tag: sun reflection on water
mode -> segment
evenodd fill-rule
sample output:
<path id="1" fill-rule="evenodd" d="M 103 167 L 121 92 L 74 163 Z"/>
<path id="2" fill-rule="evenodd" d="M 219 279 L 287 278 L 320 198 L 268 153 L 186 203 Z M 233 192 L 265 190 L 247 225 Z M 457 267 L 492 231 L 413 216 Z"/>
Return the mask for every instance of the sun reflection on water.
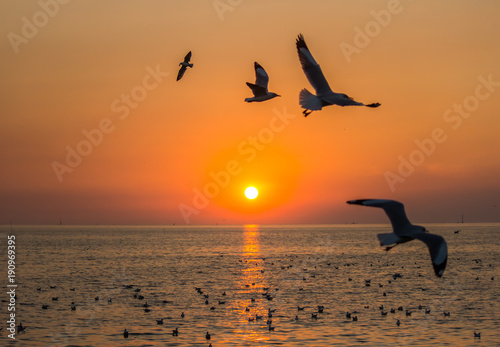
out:
<path id="1" fill-rule="evenodd" d="M 268 318 L 268 300 L 261 294 L 265 293 L 268 286 L 263 265 L 264 261 L 260 248 L 260 234 L 259 225 L 254 224 L 244 225 L 243 232 L 243 245 L 241 263 L 241 274 L 238 281 L 238 285 L 242 295 L 233 304 L 233 310 L 237 312 L 239 324 L 234 327 L 234 333 L 240 335 L 245 341 L 262 342 L 270 340 L 270 334 L 266 323 Z M 262 319 L 257 319 L 255 315 L 262 316 Z"/>

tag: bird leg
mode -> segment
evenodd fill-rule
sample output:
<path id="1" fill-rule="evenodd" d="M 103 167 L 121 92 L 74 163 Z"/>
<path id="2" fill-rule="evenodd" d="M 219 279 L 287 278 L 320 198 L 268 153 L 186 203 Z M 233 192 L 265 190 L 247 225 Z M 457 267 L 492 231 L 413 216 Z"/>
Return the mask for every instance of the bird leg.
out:
<path id="1" fill-rule="evenodd" d="M 310 113 L 311 115 L 312 111 L 307 112 L 309 111 L 306 109 L 303 111 L 304 117 L 307 117 Z"/>
<path id="2" fill-rule="evenodd" d="M 397 244 L 394 244 L 396 245 L 386 247 L 385 250 L 386 252 L 395 247 Z"/>

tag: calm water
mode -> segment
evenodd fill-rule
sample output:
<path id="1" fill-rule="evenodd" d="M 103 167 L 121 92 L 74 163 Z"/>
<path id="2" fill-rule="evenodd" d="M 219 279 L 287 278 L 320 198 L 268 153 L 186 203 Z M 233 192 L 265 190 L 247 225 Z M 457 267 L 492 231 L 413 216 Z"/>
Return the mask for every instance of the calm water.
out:
<path id="1" fill-rule="evenodd" d="M 385 252 L 378 244 L 376 233 L 390 230 L 388 226 L 379 225 L 269 226 L 164 227 L 82 226 L 14 226 L 17 256 L 16 279 L 17 283 L 16 320 L 28 328 L 13 341 L 7 338 L 7 294 L 2 295 L 0 340 L 3 345 L 31 346 L 207 346 L 211 342 L 213 346 L 430 346 L 500 346 L 500 273 L 500 224 L 441 224 L 424 226 L 447 239 L 449 251 L 448 266 L 442 279 L 434 276 L 427 248 L 417 240 Z M 2 259 L 2 287 L 6 293 L 6 247 L 10 226 L 1 229 Z M 267 323 L 268 309 L 276 309 L 271 318 L 274 331 L 269 331 Z M 404 310 L 382 316 L 380 304 L 385 312 L 402 305 Z M 310 314 L 318 312 L 318 304 L 326 307 L 314 320 Z M 357 322 L 346 318 L 346 311 L 359 318 Z M 473 331 L 481 331 L 481 340 L 474 338 Z M 248 321 L 257 314 L 265 317 L 261 320 Z M 122 337 L 125 328 L 131 333 L 127 340 Z M 172 330 L 177 327 L 180 336 L 172 336 Z M 207 330 L 213 336 L 209 342 L 205 338 Z M 146 313 L 143 306 L 147 301 L 150 311 Z M 158 318 L 164 318 L 163 326 L 156 323 Z M 196 291 L 199 286 L 208 299 Z M 70 310 L 71 302 L 76 303 L 76 310 Z M 134 294 L 143 295 L 144 299 L 134 298 Z M 412 312 L 411 317 L 405 314 L 406 308 Z M 396 272 L 402 276 L 394 279 Z"/>

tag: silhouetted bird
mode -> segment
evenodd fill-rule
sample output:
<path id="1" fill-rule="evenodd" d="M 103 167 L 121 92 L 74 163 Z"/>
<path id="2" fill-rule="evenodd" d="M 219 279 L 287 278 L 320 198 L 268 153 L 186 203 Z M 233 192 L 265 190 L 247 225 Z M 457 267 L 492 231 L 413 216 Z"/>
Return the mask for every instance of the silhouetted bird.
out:
<path id="1" fill-rule="evenodd" d="M 259 102 L 269 100 L 280 95 L 273 92 L 268 92 L 268 86 L 269 76 L 261 65 L 254 61 L 254 67 L 256 78 L 255 84 L 250 83 L 246 82 L 247 86 L 251 89 L 254 96 L 243 100 L 246 102 Z"/>
<path id="2" fill-rule="evenodd" d="M 393 229 L 393 233 L 377 234 L 381 246 L 394 244 L 395 245 L 386 247 L 387 251 L 399 244 L 407 242 L 416 239 L 423 241 L 428 247 L 436 276 L 440 277 L 443 275 L 447 261 L 447 244 L 443 237 L 429 233 L 424 227 L 411 224 L 406 215 L 403 204 L 397 201 L 392 200 L 374 199 L 364 199 L 360 200 L 355 200 L 347 201 L 348 204 L 354 204 L 382 208 L 390 220 Z M 392 277 L 402 277 L 398 273 Z"/>
<path id="3" fill-rule="evenodd" d="M 178 64 L 182 67 L 179 70 L 176 81 L 177 80 L 178 82 L 183 76 L 187 68 L 188 67 L 192 68 L 194 64 L 190 63 L 189 63 L 191 58 L 192 52 L 191 54 L 191 50 L 185 57 L 183 62 L 182 62 Z"/>
<path id="4" fill-rule="evenodd" d="M 25 327 L 21 324 L 23 323 L 21 321 L 17 327 L 17 331 L 18 335 L 19 333 L 24 331 L 27 327 Z"/>
<path id="5" fill-rule="evenodd" d="M 321 110 L 323 107 L 331 105 L 348 106 L 357 106 L 376 107 L 380 106 L 380 103 L 364 104 L 353 100 L 352 98 L 345 94 L 333 92 L 324 76 L 320 67 L 311 54 L 305 42 L 303 35 L 301 33 L 296 40 L 296 46 L 302 68 L 306 76 L 310 83 L 316 91 L 316 95 L 313 94 L 306 89 L 302 89 L 299 95 L 299 103 L 304 109 L 303 113 L 306 118 L 312 111 Z"/>

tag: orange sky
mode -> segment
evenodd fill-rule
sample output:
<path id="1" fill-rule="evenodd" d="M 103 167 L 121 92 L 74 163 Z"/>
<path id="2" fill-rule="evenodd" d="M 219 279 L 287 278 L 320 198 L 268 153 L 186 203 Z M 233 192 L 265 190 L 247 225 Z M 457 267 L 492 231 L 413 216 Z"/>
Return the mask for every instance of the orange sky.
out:
<path id="1" fill-rule="evenodd" d="M 381 211 L 359 210 L 345 204 L 346 200 L 360 198 L 387 198 L 403 201 L 413 222 L 456 222 L 464 212 L 466 222 L 500 222 L 500 118 L 500 47 L 498 43 L 500 3 L 496 1 L 289 1 L 81 1 L 45 0 L 0 3 L 1 50 L 0 131 L 0 224 L 59 224 L 169 224 L 316 223 L 387 222 Z M 378 109 L 330 106 L 303 118 L 297 95 L 302 88 L 313 90 L 302 71 L 295 48 L 297 34 L 303 33 L 307 44 L 334 91 L 346 93 L 358 101 L 383 103 Z M 270 75 L 269 90 L 283 96 L 265 102 L 248 104 L 242 101 L 252 93 L 244 82 L 254 82 L 253 61 L 258 61 Z M 188 70 L 181 81 L 175 82 L 179 63 L 190 49 L 194 68 Z M 257 200 L 246 200 L 242 192 L 251 184 L 261 191 Z M 68 151 L 78 150 L 85 155 L 68 158 Z"/>

